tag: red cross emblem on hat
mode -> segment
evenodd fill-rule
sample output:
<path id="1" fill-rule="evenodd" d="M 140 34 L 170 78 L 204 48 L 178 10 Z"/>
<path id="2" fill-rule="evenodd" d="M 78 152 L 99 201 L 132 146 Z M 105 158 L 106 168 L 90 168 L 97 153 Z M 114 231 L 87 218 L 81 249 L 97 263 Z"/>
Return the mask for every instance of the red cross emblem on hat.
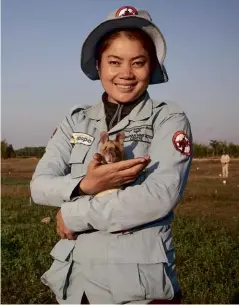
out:
<path id="1" fill-rule="evenodd" d="M 172 140 L 175 148 L 184 155 L 189 156 L 191 155 L 191 143 L 187 135 L 182 131 L 177 131 L 174 135 Z"/>
<path id="2" fill-rule="evenodd" d="M 115 16 L 118 17 L 122 17 L 134 15 L 138 15 L 138 11 L 136 10 L 137 9 L 131 6 L 125 6 L 120 8 L 119 8 L 116 13 Z"/>

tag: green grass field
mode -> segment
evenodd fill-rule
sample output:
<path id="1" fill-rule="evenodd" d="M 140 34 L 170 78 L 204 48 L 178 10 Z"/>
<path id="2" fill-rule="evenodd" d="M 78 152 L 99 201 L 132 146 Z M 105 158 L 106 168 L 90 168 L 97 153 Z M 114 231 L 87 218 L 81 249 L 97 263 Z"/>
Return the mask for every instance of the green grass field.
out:
<path id="1" fill-rule="evenodd" d="M 239 161 L 233 161 L 230 170 L 230 176 L 225 186 L 219 176 L 220 170 L 220 165 L 218 161 L 193 161 L 188 184 L 183 198 L 176 210 L 176 215 L 173 222 L 174 244 L 176 249 L 177 271 L 183 295 L 183 303 L 239 303 L 239 169 Z M 55 229 L 55 217 L 58 209 L 29 203 L 29 181 L 37 161 L 32 159 L 15 159 L 2 162 L 2 194 L 1 217 L 2 224 L 1 245 L 2 272 L 1 293 L 1 303 L 14 304 L 49 304 L 56 303 L 54 296 L 40 281 L 40 276 L 49 268 L 51 261 L 49 254 L 52 248 L 58 239 Z M 49 224 L 41 223 L 41 219 L 49 215 L 52 219 Z"/>

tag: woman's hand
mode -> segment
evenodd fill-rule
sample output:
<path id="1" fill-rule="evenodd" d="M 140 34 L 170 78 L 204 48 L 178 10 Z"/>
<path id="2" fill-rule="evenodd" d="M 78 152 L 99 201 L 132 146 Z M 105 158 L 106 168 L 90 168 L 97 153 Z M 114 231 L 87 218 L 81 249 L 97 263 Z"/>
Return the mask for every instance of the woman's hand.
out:
<path id="1" fill-rule="evenodd" d="M 75 232 L 74 232 L 67 228 L 62 217 L 61 210 L 59 210 L 56 217 L 57 223 L 57 233 L 61 238 L 62 239 L 66 239 L 71 240 L 75 239 L 77 235 L 76 236 Z"/>
<path id="2" fill-rule="evenodd" d="M 145 169 L 148 164 L 149 164 L 150 160 L 149 155 L 141 158 L 132 159 L 104 165 L 101 164 L 102 156 L 98 153 L 96 153 L 93 158 L 93 159 L 89 164 L 87 170 L 87 174 L 82 180 L 79 185 L 79 192 L 84 193 L 90 195 L 94 195 L 98 193 L 109 189 L 116 188 L 120 187 L 121 185 L 129 183 L 135 181 L 141 171 Z"/>

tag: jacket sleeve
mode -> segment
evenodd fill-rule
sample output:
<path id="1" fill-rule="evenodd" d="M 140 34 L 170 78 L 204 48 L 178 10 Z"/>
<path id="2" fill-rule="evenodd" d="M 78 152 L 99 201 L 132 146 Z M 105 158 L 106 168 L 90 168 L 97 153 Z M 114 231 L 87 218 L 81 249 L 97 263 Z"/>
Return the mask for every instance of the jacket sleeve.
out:
<path id="1" fill-rule="evenodd" d="M 31 194 L 34 202 L 40 204 L 44 205 L 61 206 L 64 201 L 70 201 L 72 193 L 75 188 L 83 177 L 71 178 L 69 162 L 72 148 L 70 141 L 73 131 L 74 125 L 74 121 L 71 115 L 69 115 L 62 121 L 53 137 L 49 141 L 45 153 L 37 165 L 30 184 Z"/>
<path id="2" fill-rule="evenodd" d="M 133 185 L 128 187 L 124 190 L 120 190 L 102 197 L 82 197 L 78 199 L 73 203 L 69 202 L 64 203 L 61 208 L 63 218 L 67 227 L 74 231 L 83 231 L 92 228 L 99 230 L 106 230 L 110 232 L 121 230 L 125 230 L 157 220 L 166 216 L 174 209 L 184 190 L 187 180 L 192 157 L 192 153 L 188 150 L 182 153 L 176 147 L 176 142 L 173 140 L 178 133 L 183 132 L 189 139 L 189 146 L 192 150 L 192 138 L 190 124 L 184 113 L 178 113 L 169 116 L 154 129 L 154 137 L 152 141 L 149 153 L 151 158 L 151 162 L 144 174 L 144 179 L 141 183 L 137 182 Z"/>

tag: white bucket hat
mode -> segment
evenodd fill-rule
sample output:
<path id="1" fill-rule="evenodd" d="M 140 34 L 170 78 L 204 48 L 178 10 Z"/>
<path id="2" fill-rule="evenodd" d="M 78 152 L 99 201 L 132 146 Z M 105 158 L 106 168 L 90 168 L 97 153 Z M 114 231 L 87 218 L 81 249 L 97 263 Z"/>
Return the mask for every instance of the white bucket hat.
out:
<path id="1" fill-rule="evenodd" d="M 133 29 L 137 28 L 143 30 L 152 40 L 155 46 L 158 60 L 157 65 L 154 71 L 151 76 L 150 84 L 154 84 L 163 83 L 168 81 L 168 76 L 163 64 L 166 54 L 166 43 L 164 38 L 161 32 L 158 28 L 152 21 L 151 17 L 147 11 L 142 10 L 138 10 L 131 6 L 124 6 L 109 15 L 107 19 L 103 22 L 98 25 L 88 36 L 84 42 L 82 47 L 81 54 L 81 67 L 86 76 L 93 80 L 98 80 L 99 76 L 98 71 L 96 67 L 96 48 L 99 41 L 103 37 L 114 30 L 121 29 Z"/>

